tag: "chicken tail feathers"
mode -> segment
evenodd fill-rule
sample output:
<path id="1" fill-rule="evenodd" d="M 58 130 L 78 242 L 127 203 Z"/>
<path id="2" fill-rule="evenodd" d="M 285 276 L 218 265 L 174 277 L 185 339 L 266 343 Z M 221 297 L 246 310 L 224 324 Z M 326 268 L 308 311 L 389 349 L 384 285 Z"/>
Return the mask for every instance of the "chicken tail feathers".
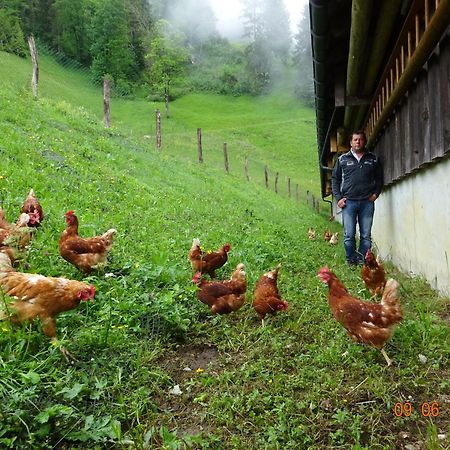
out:
<path id="1" fill-rule="evenodd" d="M 390 278 L 386 283 L 383 293 L 381 301 L 381 305 L 382 311 L 384 316 L 390 315 L 392 322 L 397 322 L 401 321 L 403 317 L 401 304 L 400 303 L 400 294 L 399 290 L 400 284 L 394 279 Z"/>
<path id="2" fill-rule="evenodd" d="M 386 283 L 386 284 L 383 295 L 381 300 L 381 304 L 387 306 L 393 306 L 394 304 L 399 302 L 399 288 L 400 286 L 398 282 L 392 278 L 390 278 Z"/>
<path id="3" fill-rule="evenodd" d="M 112 240 L 113 235 L 118 232 L 117 231 L 117 230 L 113 228 L 111 229 L 110 229 L 103 234 L 102 237 L 106 239 L 110 239 Z"/>

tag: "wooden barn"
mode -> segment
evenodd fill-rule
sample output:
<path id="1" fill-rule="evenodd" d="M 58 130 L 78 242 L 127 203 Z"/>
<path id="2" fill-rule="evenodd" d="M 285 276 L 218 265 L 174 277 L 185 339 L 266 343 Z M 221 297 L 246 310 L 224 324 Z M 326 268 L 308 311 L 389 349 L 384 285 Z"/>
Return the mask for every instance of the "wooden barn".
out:
<path id="1" fill-rule="evenodd" d="M 309 0 L 316 109 L 317 138 L 320 166 L 322 199 L 330 203 L 335 220 L 340 220 L 341 214 L 331 196 L 331 172 L 337 156 L 348 149 L 352 130 L 363 129 L 367 132 L 369 148 L 382 158 L 384 169 L 385 188 L 377 202 L 372 232 L 374 243 L 383 259 L 389 259 L 403 271 L 424 277 L 432 287 L 450 297 L 450 0 Z"/>

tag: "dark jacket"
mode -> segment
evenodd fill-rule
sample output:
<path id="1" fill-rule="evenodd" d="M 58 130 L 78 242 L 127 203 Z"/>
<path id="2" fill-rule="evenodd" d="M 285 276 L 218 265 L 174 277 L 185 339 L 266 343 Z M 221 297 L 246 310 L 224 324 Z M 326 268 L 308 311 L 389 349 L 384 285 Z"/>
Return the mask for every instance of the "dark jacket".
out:
<path id="1" fill-rule="evenodd" d="M 337 202 L 344 197 L 350 200 L 364 200 L 373 194 L 380 195 L 383 185 L 383 174 L 381 162 L 377 156 L 371 152 L 366 152 L 358 162 L 354 155 L 350 151 L 338 157 L 332 175 L 332 192 Z"/>

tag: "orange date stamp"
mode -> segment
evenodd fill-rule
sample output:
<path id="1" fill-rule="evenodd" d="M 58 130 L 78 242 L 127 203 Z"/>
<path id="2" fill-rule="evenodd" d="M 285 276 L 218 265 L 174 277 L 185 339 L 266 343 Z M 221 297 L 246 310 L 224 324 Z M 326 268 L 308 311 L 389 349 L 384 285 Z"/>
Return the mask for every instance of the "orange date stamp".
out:
<path id="1" fill-rule="evenodd" d="M 433 401 L 423 402 L 416 405 L 409 401 L 405 402 L 396 402 L 393 408 L 393 412 L 396 417 L 409 417 L 416 411 L 423 417 L 450 417 L 450 403 L 441 402 Z"/>

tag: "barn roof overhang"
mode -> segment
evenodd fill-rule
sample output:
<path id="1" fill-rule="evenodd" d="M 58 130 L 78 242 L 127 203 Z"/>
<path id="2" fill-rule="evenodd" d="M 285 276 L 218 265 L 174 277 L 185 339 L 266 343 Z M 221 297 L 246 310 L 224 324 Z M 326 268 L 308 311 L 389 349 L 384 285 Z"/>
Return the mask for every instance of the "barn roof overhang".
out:
<path id="1" fill-rule="evenodd" d="M 368 146 L 374 145 L 384 123 L 426 60 L 450 22 L 450 0 L 310 0 L 309 5 L 314 77 L 317 139 L 319 157 L 322 199 L 331 194 L 329 181 L 335 155 L 347 149 L 351 131 L 364 128 L 369 137 Z"/>

